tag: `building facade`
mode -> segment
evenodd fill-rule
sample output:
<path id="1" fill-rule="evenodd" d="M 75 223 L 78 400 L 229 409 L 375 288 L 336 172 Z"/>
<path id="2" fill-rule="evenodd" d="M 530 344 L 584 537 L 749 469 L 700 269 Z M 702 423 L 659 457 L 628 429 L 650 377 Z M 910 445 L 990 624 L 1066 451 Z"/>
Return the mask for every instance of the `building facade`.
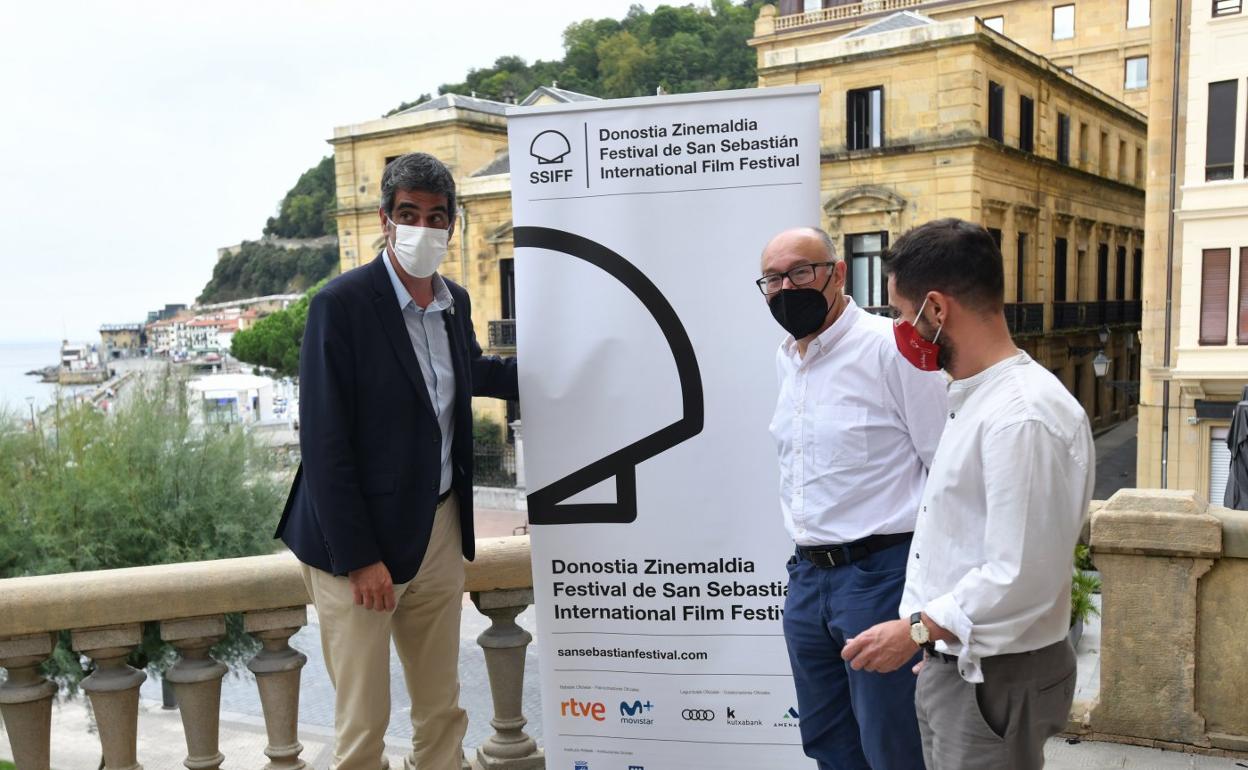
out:
<path id="1" fill-rule="evenodd" d="M 124 323 L 122 324 L 105 324 L 100 327 L 101 340 L 105 358 L 120 358 L 140 355 L 146 346 L 147 342 L 144 323 Z"/>
<path id="2" fill-rule="evenodd" d="M 1131 382 L 1137 380 L 1143 256 L 1143 156 L 1147 128 L 1144 116 L 971 17 L 943 22 L 909 12 L 888 16 L 832 40 L 822 33 L 758 42 L 760 86 L 821 85 L 823 222 L 849 263 L 850 287 L 858 305 L 877 308 L 887 305 L 886 284 L 880 269 L 881 251 L 907 229 L 938 217 L 956 217 L 983 224 L 999 242 L 1004 258 L 1007 319 L 1019 345 L 1061 379 L 1086 407 L 1095 429 L 1109 427 L 1134 413 Z M 1108 142 L 1088 142 L 1091 135 L 1109 136 Z"/>
<path id="3" fill-rule="evenodd" d="M 1167 21 L 1154 31 L 1153 58 L 1165 62 L 1164 77 L 1154 80 L 1151 109 L 1147 273 L 1160 279 L 1147 291 L 1144 330 L 1145 365 L 1142 377 L 1137 478 L 1139 485 L 1195 490 L 1213 503 L 1221 503 L 1230 456 L 1224 440 L 1232 411 L 1248 383 L 1248 124 L 1245 107 L 1248 102 L 1248 21 L 1239 0 L 1184 3 L 1176 26 L 1174 3 L 1154 8 Z"/>

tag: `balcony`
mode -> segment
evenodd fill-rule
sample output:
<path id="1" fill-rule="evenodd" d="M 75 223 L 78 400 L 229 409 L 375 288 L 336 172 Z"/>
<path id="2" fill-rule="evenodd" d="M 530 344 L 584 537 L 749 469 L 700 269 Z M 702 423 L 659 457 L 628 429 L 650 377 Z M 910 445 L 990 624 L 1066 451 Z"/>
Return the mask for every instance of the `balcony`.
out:
<path id="1" fill-rule="evenodd" d="M 895 11 L 917 7 L 926 0 L 864 0 L 860 2 L 849 2 L 808 12 L 775 16 L 773 29 L 778 32 L 811 25 L 832 22 L 875 14 Z"/>
<path id="2" fill-rule="evenodd" d="M 493 350 L 507 350 L 514 351 L 516 347 L 516 327 L 514 319 L 503 319 L 501 320 L 489 320 L 488 325 L 488 338 L 489 348 Z"/>
<path id="3" fill-rule="evenodd" d="M 1007 325 L 1012 336 L 1023 336 L 1043 333 L 1043 303 L 1010 303 L 1005 305 L 1004 310 Z"/>

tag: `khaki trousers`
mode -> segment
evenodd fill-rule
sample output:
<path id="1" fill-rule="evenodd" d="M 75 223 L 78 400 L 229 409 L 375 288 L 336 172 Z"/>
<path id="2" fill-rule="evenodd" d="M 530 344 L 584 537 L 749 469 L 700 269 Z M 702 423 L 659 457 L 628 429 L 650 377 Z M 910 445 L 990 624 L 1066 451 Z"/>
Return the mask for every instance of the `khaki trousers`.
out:
<path id="1" fill-rule="evenodd" d="M 380 770 L 388 766 L 384 756 L 384 736 L 390 720 L 390 645 L 392 638 L 402 665 L 411 704 L 413 747 L 407 761 L 418 770 L 459 770 L 468 715 L 459 707 L 458 654 L 465 573 L 461 547 L 458 500 L 453 493 L 437 510 L 429 546 L 417 575 L 409 582 L 395 585 L 396 607 L 391 613 L 369 610 L 354 603 L 349 581 L 303 564 L 303 577 L 319 619 L 324 659 L 335 694 L 335 746 L 331 770 Z"/>

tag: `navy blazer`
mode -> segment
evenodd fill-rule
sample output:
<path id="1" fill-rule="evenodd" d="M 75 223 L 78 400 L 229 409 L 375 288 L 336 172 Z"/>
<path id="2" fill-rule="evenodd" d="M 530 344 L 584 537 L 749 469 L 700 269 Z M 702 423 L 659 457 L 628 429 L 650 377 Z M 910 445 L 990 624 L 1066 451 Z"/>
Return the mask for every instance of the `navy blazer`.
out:
<path id="1" fill-rule="evenodd" d="M 300 442 L 302 459 L 276 533 L 303 563 L 338 576 L 381 560 L 397 584 L 415 577 L 428 545 L 440 490 L 442 439 L 437 418 L 385 266 L 383 255 L 330 281 L 311 300 L 300 353 Z M 483 355 L 474 334 L 468 293 L 460 286 L 444 278 L 455 304 L 442 314 L 448 330 L 455 380 L 452 490 L 458 495 L 463 555 L 470 560 L 474 557 L 472 395 L 518 400 L 516 359 Z"/>

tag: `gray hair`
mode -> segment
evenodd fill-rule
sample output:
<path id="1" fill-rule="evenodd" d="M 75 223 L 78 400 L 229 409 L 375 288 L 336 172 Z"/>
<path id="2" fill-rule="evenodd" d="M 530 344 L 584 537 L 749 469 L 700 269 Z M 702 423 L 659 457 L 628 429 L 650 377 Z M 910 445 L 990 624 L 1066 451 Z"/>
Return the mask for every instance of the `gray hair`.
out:
<path id="1" fill-rule="evenodd" d="M 381 183 L 381 207 L 388 217 L 392 212 L 396 190 L 425 192 L 446 195 L 449 220 L 454 221 L 456 211 L 455 194 L 455 182 L 448 168 L 438 158 L 426 153 L 414 152 L 402 155 L 387 164 L 384 170 Z"/>
<path id="2" fill-rule="evenodd" d="M 830 235 L 826 231 L 820 227 L 814 226 L 806 226 L 793 229 L 806 231 L 815 236 L 820 240 L 828 257 L 828 261 L 836 263 L 841 261 L 837 254 L 834 242 Z M 770 246 L 771 242 L 770 240 L 766 246 Z M 765 246 L 764 253 L 767 251 Z"/>

